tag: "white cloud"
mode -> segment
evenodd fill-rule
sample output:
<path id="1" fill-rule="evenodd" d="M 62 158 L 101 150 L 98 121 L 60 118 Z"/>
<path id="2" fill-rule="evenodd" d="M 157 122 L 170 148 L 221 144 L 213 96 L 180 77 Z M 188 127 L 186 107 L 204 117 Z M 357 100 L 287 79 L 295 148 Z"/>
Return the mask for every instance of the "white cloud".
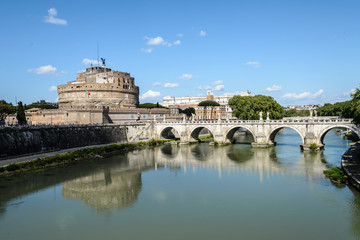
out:
<path id="1" fill-rule="evenodd" d="M 315 98 L 321 95 L 324 92 L 321 88 L 320 90 L 313 94 L 312 94 L 309 92 L 304 92 L 299 94 L 293 93 L 288 93 L 284 95 L 283 94 L 283 98 L 292 99 L 298 99 L 311 98 Z"/>
<path id="2" fill-rule="evenodd" d="M 218 85 L 223 84 L 223 81 L 221 80 L 216 80 L 218 81 L 215 81 L 211 84 L 215 85 Z"/>
<path id="3" fill-rule="evenodd" d="M 260 66 L 261 66 L 259 62 L 255 61 L 248 61 L 250 62 L 246 62 L 245 65 L 249 65 L 254 67 L 255 68 L 260 68 Z"/>
<path id="4" fill-rule="evenodd" d="M 182 33 L 178 33 L 177 36 L 179 37 L 183 37 L 183 34 Z"/>
<path id="5" fill-rule="evenodd" d="M 183 74 L 183 75 L 178 77 L 178 79 L 185 80 L 191 80 L 193 78 L 192 74 Z"/>
<path id="6" fill-rule="evenodd" d="M 180 85 L 176 83 L 165 83 L 164 86 L 164 88 L 172 88 L 177 87 Z"/>
<path id="7" fill-rule="evenodd" d="M 172 44 L 176 45 L 180 45 L 181 43 L 181 41 L 179 40 L 177 40 Z"/>
<path id="8" fill-rule="evenodd" d="M 211 90 L 211 87 L 207 85 L 208 86 L 199 86 L 198 89 L 203 90 Z"/>
<path id="9" fill-rule="evenodd" d="M 354 93 L 355 93 L 355 89 L 351 89 L 350 91 L 346 92 L 343 93 L 344 96 L 348 96 Z"/>
<path id="10" fill-rule="evenodd" d="M 156 82 L 152 85 L 155 86 L 161 86 L 161 83 L 160 82 Z"/>
<path id="11" fill-rule="evenodd" d="M 57 18 L 56 19 L 57 14 L 57 10 L 54 8 L 50 8 L 48 11 L 48 15 L 44 17 L 44 22 L 58 25 L 67 25 L 67 21 L 63 19 Z"/>
<path id="12" fill-rule="evenodd" d="M 310 96 L 310 92 L 304 92 L 300 94 L 292 93 L 288 93 L 283 96 L 283 98 L 294 99 L 300 99 L 305 98 Z"/>
<path id="13" fill-rule="evenodd" d="M 154 98 L 160 96 L 160 92 L 149 90 L 143 94 L 138 98 L 141 100 L 142 100 L 150 98 Z"/>
<path id="14" fill-rule="evenodd" d="M 248 96 L 252 95 L 247 92 L 236 91 L 234 92 L 229 92 L 222 94 L 225 95 L 229 96 L 236 95 L 244 96 Z"/>
<path id="15" fill-rule="evenodd" d="M 283 88 L 282 87 L 277 85 L 274 85 L 271 87 L 266 88 L 266 91 L 269 92 L 279 91 Z"/>
<path id="16" fill-rule="evenodd" d="M 213 89 L 213 91 L 220 91 L 224 89 L 224 85 L 220 84 L 222 85 L 216 85 Z"/>
<path id="17" fill-rule="evenodd" d="M 205 31 L 201 30 L 199 34 L 201 36 L 206 36 L 207 34 Z"/>
<path id="18" fill-rule="evenodd" d="M 316 97 L 322 94 L 323 93 L 323 89 L 320 89 L 319 91 L 312 95 L 312 97 Z"/>
<path id="19" fill-rule="evenodd" d="M 144 38 L 148 40 L 146 44 L 149 45 L 165 45 L 170 47 L 171 45 L 171 44 L 167 42 L 160 36 L 154 37 L 156 38 L 151 38 L 146 36 L 146 37 Z"/>
<path id="20" fill-rule="evenodd" d="M 86 65 L 98 65 L 98 61 L 97 60 L 87 59 L 89 58 L 84 58 L 82 61 L 83 64 Z"/>
<path id="21" fill-rule="evenodd" d="M 153 48 L 144 48 L 146 49 L 142 48 L 141 51 L 147 53 L 151 53 L 153 50 Z"/>
<path id="22" fill-rule="evenodd" d="M 51 92 L 57 91 L 57 86 L 51 86 L 49 89 L 50 93 Z"/>
<path id="23" fill-rule="evenodd" d="M 57 69 L 51 65 L 45 65 L 47 66 L 42 66 L 38 68 L 33 69 L 29 69 L 26 71 L 30 72 L 34 72 L 35 74 L 42 75 L 47 75 L 56 73 Z"/>
<path id="24" fill-rule="evenodd" d="M 62 71 L 59 73 L 64 74 L 68 74 L 68 72 L 64 70 L 60 70 Z"/>

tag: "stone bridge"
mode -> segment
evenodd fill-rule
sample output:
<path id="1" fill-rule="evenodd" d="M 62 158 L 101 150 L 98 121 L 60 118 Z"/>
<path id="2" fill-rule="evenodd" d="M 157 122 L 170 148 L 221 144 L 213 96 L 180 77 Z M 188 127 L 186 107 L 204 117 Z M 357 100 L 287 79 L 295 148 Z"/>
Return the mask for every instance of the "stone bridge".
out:
<path id="1" fill-rule="evenodd" d="M 234 134 L 238 129 L 242 128 L 250 132 L 254 138 L 253 147 L 266 147 L 275 145 L 275 136 L 282 128 L 290 128 L 294 130 L 300 135 L 302 142 L 301 147 L 303 150 L 320 149 L 324 148 L 324 138 L 327 132 L 335 128 L 343 128 L 351 130 L 360 138 L 360 132 L 356 125 L 352 123 L 352 119 L 346 119 L 335 117 L 310 117 L 308 118 L 290 118 L 278 120 L 212 120 L 190 121 L 174 122 L 162 121 L 154 122 L 152 130 L 152 137 L 156 139 L 168 139 L 171 135 L 176 138 L 180 139 L 180 143 L 187 143 L 199 141 L 199 134 L 201 130 L 205 128 L 209 130 L 214 137 L 214 140 L 220 144 L 231 142 Z"/>

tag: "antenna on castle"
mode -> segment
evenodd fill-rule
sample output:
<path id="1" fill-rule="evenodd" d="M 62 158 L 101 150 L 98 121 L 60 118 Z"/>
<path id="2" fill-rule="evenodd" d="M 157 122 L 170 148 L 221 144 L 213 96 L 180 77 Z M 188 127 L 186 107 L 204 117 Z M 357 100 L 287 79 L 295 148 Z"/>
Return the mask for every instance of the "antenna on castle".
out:
<path id="1" fill-rule="evenodd" d="M 97 48 L 98 62 L 98 69 L 100 64 L 99 59 L 99 41 L 97 41 Z"/>

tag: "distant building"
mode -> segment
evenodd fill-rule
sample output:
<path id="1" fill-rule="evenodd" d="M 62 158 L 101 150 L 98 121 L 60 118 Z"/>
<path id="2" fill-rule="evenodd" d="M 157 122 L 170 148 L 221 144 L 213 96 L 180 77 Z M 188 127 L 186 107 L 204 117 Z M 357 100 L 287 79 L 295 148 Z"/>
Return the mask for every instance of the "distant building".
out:
<path id="1" fill-rule="evenodd" d="M 207 96 L 185 97 L 169 97 L 171 96 L 164 97 L 162 105 L 166 107 L 175 106 L 180 107 L 178 108 L 184 109 L 192 106 L 195 110 L 195 119 L 201 120 L 202 119 L 218 119 L 219 117 L 222 119 L 232 119 L 232 108 L 228 105 L 228 101 L 235 95 L 213 95 L 213 91 L 207 91 Z M 209 107 L 198 106 L 200 102 L 208 100 L 214 101 L 220 104 L 220 106 L 207 106 Z M 237 95 L 244 96 L 250 96 L 250 94 L 246 92 L 243 92 Z"/>
<path id="2" fill-rule="evenodd" d="M 322 106 L 321 104 L 310 104 L 306 105 L 290 105 L 285 108 L 285 110 L 294 109 L 298 111 L 301 110 L 314 110 Z"/>
<path id="3" fill-rule="evenodd" d="M 196 105 L 197 106 L 200 102 L 208 100 L 211 100 L 217 102 L 221 105 L 225 105 L 224 106 L 228 105 L 228 101 L 235 95 L 231 95 L 227 94 L 223 95 L 213 95 L 213 91 L 207 91 L 207 95 L 205 96 L 201 96 L 189 97 L 191 96 L 183 97 L 174 97 L 168 96 L 164 97 L 162 105 L 166 107 L 177 105 L 181 108 L 192 105 Z M 246 92 L 240 92 L 242 93 L 236 95 L 245 96 L 250 96 L 250 94 Z"/>

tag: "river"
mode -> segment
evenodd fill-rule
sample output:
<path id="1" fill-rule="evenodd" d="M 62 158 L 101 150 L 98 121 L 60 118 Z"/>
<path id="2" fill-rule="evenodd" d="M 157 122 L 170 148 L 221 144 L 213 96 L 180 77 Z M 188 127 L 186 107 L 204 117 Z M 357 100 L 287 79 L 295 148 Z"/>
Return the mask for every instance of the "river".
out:
<path id="1" fill-rule="evenodd" d="M 285 129 L 276 136 L 277 147 L 262 149 L 253 149 L 250 144 L 236 144 L 219 147 L 210 146 L 206 143 L 176 146 L 168 145 L 126 153 L 102 159 L 95 159 L 24 176 L 0 180 L 0 240 L 21 239 L 168 239 L 307 239 L 360 239 L 360 194 L 348 186 L 333 184 L 323 176 L 323 170 L 335 166 L 340 166 L 341 156 L 348 147 L 348 142 L 331 130 L 325 137 L 325 151 L 317 152 L 300 152 L 300 137 L 294 130 Z M 241 142 L 250 142 L 247 136 L 239 136 Z"/>

